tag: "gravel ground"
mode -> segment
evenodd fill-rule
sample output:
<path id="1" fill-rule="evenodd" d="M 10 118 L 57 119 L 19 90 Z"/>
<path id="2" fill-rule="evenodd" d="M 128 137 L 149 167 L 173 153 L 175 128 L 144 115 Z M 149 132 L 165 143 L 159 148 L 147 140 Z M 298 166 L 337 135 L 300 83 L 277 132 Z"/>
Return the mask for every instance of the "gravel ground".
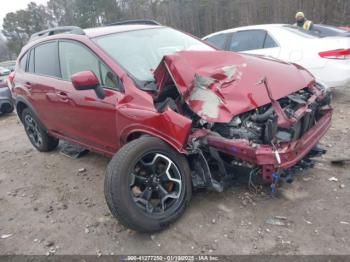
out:
<path id="1" fill-rule="evenodd" d="M 136 233 L 123 227 L 110 214 L 105 202 L 103 191 L 103 184 L 105 169 L 109 159 L 92 153 L 74 160 L 59 154 L 58 150 L 48 154 L 35 151 L 26 137 L 24 130 L 15 114 L 0 117 L 0 255 L 9 254 L 28 254 L 32 255 L 57 254 L 203 254 L 350 254 L 350 177 L 349 166 L 335 167 L 330 164 L 330 159 L 350 157 L 350 143 L 349 139 L 350 91 L 335 91 L 333 105 L 335 109 L 332 127 L 320 143 L 329 151 L 326 155 L 318 159 L 315 168 L 303 171 L 291 185 L 284 185 L 275 198 L 267 194 L 251 194 L 244 183 L 238 183 L 222 193 L 206 192 L 195 192 L 190 205 L 181 219 L 164 231 L 153 235 Z M 277 216 L 283 217 L 277 220 L 281 225 L 273 225 L 266 223 L 275 221 Z M 328 181 L 332 177 L 336 177 L 338 181 Z M 87 172 L 79 172 L 80 168 L 85 168 Z"/>

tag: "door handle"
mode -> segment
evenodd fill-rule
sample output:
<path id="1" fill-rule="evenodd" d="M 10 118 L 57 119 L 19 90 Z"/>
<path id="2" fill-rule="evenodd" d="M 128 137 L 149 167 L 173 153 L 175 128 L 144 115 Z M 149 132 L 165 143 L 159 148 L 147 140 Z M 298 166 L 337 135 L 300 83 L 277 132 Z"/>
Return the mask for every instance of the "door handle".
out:
<path id="1" fill-rule="evenodd" d="M 68 102 L 68 94 L 66 92 L 60 91 L 55 94 L 60 98 L 60 100 L 64 102 Z"/>
<path id="2" fill-rule="evenodd" d="M 25 82 L 26 89 L 27 88 L 30 92 L 32 89 L 31 82 L 27 82 L 29 81 Z"/>

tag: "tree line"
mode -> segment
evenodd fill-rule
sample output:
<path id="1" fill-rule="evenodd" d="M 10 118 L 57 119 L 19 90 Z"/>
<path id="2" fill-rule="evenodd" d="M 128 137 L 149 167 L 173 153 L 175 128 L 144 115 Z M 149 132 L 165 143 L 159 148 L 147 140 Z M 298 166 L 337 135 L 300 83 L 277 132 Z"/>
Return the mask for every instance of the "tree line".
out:
<path id="1" fill-rule="evenodd" d="M 55 26 L 75 25 L 84 28 L 100 26 L 121 20 L 136 19 L 154 19 L 161 23 L 190 33 L 200 37 L 219 30 L 252 24 L 275 23 L 293 23 L 296 11 L 304 11 L 307 17 L 315 22 L 339 26 L 350 24 L 350 0 L 345 0 L 49 0 L 46 5 L 39 5 L 33 2 L 29 3 L 26 9 L 16 11 L 7 14 L 4 19 L 2 32 L 6 39 L 8 49 L 15 57 L 27 42 L 31 34 Z"/>

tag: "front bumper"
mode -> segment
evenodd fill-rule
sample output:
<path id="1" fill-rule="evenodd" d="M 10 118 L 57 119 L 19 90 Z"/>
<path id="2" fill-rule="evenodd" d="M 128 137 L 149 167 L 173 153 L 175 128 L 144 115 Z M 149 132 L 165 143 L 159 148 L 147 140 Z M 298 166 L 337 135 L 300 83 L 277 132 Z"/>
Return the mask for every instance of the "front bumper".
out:
<path id="1" fill-rule="evenodd" d="M 262 167 L 262 175 L 265 181 L 272 182 L 272 174 L 281 169 L 286 169 L 295 165 L 310 152 L 310 151 L 318 142 L 327 131 L 331 125 L 332 109 L 326 109 L 323 115 L 314 126 L 309 129 L 300 139 L 287 143 L 276 145 L 275 149 L 272 145 L 261 145 L 250 143 L 246 140 L 241 139 L 239 140 L 232 140 L 217 136 L 211 135 L 207 136 L 207 143 L 218 150 L 227 154 L 231 155 L 255 165 Z"/>

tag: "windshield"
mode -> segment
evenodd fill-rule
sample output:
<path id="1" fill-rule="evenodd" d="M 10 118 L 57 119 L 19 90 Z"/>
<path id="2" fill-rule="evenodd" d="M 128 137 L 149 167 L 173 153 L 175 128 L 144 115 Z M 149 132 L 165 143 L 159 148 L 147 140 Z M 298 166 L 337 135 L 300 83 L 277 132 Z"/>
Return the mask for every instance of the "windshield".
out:
<path id="1" fill-rule="evenodd" d="M 161 61 L 164 55 L 168 55 L 183 50 L 214 50 L 213 48 L 190 36 L 174 29 L 160 27 L 162 28 L 156 28 L 125 32 L 102 36 L 95 38 L 94 41 L 104 50 L 136 80 L 143 85 L 154 81 L 153 72 Z"/>
<path id="2" fill-rule="evenodd" d="M 288 31 L 298 35 L 305 38 L 320 38 L 320 37 L 317 33 L 310 30 L 309 31 L 305 30 L 302 28 L 296 26 L 292 26 L 286 25 L 282 27 L 287 30 L 289 30 Z"/>

